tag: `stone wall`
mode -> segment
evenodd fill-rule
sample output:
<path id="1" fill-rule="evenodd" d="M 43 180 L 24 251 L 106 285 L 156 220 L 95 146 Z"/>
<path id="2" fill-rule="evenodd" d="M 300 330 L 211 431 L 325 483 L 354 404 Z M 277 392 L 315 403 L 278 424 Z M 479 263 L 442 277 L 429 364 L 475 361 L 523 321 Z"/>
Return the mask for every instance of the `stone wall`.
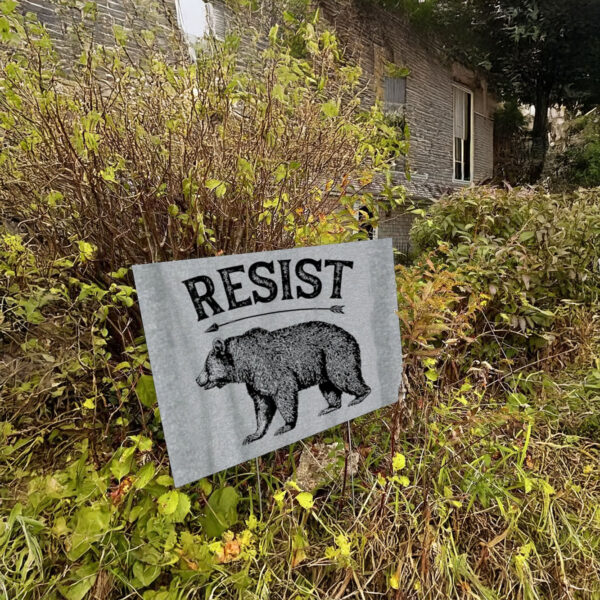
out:
<path id="1" fill-rule="evenodd" d="M 81 46 L 81 41 L 77 29 L 77 24 L 85 24 L 86 35 L 97 44 L 110 45 L 115 43 L 114 27 L 121 28 L 128 33 L 128 49 L 135 54 L 144 51 L 144 41 L 142 36 L 136 35 L 145 30 L 162 31 L 166 35 L 159 35 L 157 42 L 166 47 L 176 47 L 170 41 L 172 35 L 179 35 L 175 0 L 95 0 L 96 8 L 95 14 L 84 8 L 87 3 L 74 0 L 20 0 L 19 9 L 24 13 L 29 12 L 34 13 L 50 34 L 59 53 L 66 62 L 78 59 Z"/>
<path id="2" fill-rule="evenodd" d="M 428 202 L 465 185 L 453 180 L 453 84 L 459 84 L 473 92 L 474 122 L 473 140 L 474 146 L 473 183 L 479 183 L 493 176 L 493 114 L 496 106 L 493 97 L 488 94 L 486 83 L 475 74 L 458 64 L 451 64 L 431 41 L 422 39 L 402 16 L 357 0 L 317 0 L 324 22 L 334 28 L 350 56 L 362 66 L 365 104 L 371 104 L 382 99 L 384 77 L 388 63 L 409 69 L 406 85 L 406 99 L 404 113 L 411 135 L 408 161 L 411 177 L 407 180 L 403 163 L 394 174 L 395 183 L 404 185 L 409 196 Z M 113 39 L 113 26 L 117 25 L 131 31 L 160 27 L 173 33 L 177 27 L 175 0 L 97 0 L 98 16 L 93 26 L 96 42 L 107 43 Z M 69 31 L 69 23 L 82 18 L 80 8 L 50 8 L 45 0 L 22 0 L 22 8 L 36 13 L 53 35 L 64 54 L 73 53 L 73 33 Z M 382 216 L 378 233 L 379 237 L 392 237 L 396 248 L 403 252 L 408 248 L 412 216 L 401 210 Z M 263 3 L 256 19 L 264 24 L 275 19 L 272 5 Z"/>
<path id="3" fill-rule="evenodd" d="M 474 150 L 473 181 L 479 183 L 493 177 L 493 115 L 495 108 L 494 98 L 487 92 L 486 82 L 479 79 L 476 74 L 457 64 L 451 64 L 431 42 L 423 40 L 402 16 L 355 0 L 320 0 L 320 4 L 325 20 L 332 25 L 351 55 L 362 67 L 367 102 L 382 98 L 386 62 L 411 70 L 407 78 L 405 115 L 410 131 L 410 150 L 408 159 L 411 176 L 410 180 L 406 179 L 403 168 L 395 172 L 395 182 L 405 185 L 409 196 L 428 202 L 467 184 L 453 181 L 453 83 L 466 87 L 473 93 L 474 118 L 473 137 Z M 379 237 L 392 237 L 396 248 L 403 253 L 409 245 L 409 231 L 413 217 L 402 209 L 383 215 L 378 232 Z"/>
<path id="4" fill-rule="evenodd" d="M 401 169 L 397 173 L 397 181 L 404 183 L 410 195 L 422 198 L 433 199 L 462 185 L 453 181 L 453 99 L 452 86 L 456 83 L 468 88 L 474 95 L 474 182 L 477 183 L 493 175 L 493 113 L 496 107 L 493 99 L 487 92 L 486 84 L 468 69 L 451 63 L 428 41 L 422 40 L 406 20 L 399 15 L 378 7 L 360 3 L 356 0 L 320 0 L 320 4 L 325 20 L 332 25 L 352 56 L 362 66 L 367 102 L 382 98 L 385 64 L 390 63 L 410 70 L 407 80 L 405 114 L 410 129 L 411 145 L 409 157 L 411 180 L 407 181 Z"/>

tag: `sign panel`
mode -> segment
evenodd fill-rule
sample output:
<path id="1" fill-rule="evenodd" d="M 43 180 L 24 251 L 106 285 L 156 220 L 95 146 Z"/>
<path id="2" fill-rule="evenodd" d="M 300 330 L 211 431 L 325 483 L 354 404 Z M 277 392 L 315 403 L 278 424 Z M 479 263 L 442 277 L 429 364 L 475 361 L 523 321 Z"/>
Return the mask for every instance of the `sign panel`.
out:
<path id="1" fill-rule="evenodd" d="M 400 384 L 402 362 L 391 239 L 133 266 L 154 380 L 175 484 L 179 486 L 276 449 L 396 401 Z"/>

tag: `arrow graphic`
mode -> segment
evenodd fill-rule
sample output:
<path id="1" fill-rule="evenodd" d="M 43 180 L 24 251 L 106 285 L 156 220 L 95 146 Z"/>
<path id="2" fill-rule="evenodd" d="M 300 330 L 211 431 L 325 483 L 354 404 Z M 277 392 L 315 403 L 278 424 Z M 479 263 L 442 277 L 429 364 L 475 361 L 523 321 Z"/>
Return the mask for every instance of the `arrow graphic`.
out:
<path id="1" fill-rule="evenodd" d="M 214 323 L 205 331 L 206 333 L 218 331 L 220 329 L 228 325 L 248 319 L 284 313 L 304 311 L 328 311 L 334 313 L 343 314 L 344 305 L 333 305 L 333 306 L 324 308 L 305 308 L 281 310 L 243 317 L 220 324 Z"/>

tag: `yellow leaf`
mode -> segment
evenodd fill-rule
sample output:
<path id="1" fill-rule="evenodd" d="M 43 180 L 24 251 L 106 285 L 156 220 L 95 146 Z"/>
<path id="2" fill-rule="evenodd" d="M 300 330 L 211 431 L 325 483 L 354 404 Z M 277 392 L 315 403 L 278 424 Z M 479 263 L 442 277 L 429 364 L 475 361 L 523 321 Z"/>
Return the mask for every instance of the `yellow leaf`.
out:
<path id="1" fill-rule="evenodd" d="M 93 259 L 97 248 L 93 244 L 83 241 L 78 241 L 77 243 L 78 245 L 80 258 L 81 262 L 85 262 Z"/>
<path id="2" fill-rule="evenodd" d="M 92 410 L 95 408 L 95 402 L 93 398 L 87 398 L 83 404 L 82 403 L 83 408 L 84 408 Z"/>
<path id="3" fill-rule="evenodd" d="M 307 556 L 304 550 L 300 548 L 295 551 L 293 555 L 291 567 L 294 568 L 307 558 Z"/>
<path id="4" fill-rule="evenodd" d="M 398 479 L 398 483 L 403 486 L 406 487 L 410 485 L 410 481 L 408 477 L 404 476 L 401 476 L 396 479 Z"/>
<path id="5" fill-rule="evenodd" d="M 280 508 L 283 506 L 283 502 L 285 495 L 285 490 L 282 490 L 282 491 L 275 493 L 273 497 L 276 502 Z"/>
<path id="6" fill-rule="evenodd" d="M 396 453 L 394 457 L 393 458 L 393 469 L 394 471 L 398 471 L 404 468 L 406 464 L 406 459 L 404 455 L 400 453 Z"/>
<path id="7" fill-rule="evenodd" d="M 257 527 L 258 525 L 258 521 L 255 515 L 252 513 L 246 521 L 247 526 L 250 531 L 254 531 Z"/>
<path id="8" fill-rule="evenodd" d="M 304 509 L 309 510 L 313 507 L 314 503 L 313 496 L 308 492 L 302 492 L 295 497 L 298 502 Z"/>
<path id="9" fill-rule="evenodd" d="M 343 534 L 340 534 L 335 538 L 335 542 L 339 549 L 342 556 L 349 557 L 351 554 L 351 544 L 347 537 Z"/>

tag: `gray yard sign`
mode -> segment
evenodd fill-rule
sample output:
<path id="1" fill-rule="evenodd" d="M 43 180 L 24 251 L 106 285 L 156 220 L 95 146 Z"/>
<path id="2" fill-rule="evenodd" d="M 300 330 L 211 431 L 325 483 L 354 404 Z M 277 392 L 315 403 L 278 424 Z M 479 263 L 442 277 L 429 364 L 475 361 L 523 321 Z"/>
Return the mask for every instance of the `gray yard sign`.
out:
<path id="1" fill-rule="evenodd" d="M 401 351 L 391 239 L 133 266 L 154 380 L 175 483 L 179 486 L 281 447 L 397 401 L 401 375 Z"/>

